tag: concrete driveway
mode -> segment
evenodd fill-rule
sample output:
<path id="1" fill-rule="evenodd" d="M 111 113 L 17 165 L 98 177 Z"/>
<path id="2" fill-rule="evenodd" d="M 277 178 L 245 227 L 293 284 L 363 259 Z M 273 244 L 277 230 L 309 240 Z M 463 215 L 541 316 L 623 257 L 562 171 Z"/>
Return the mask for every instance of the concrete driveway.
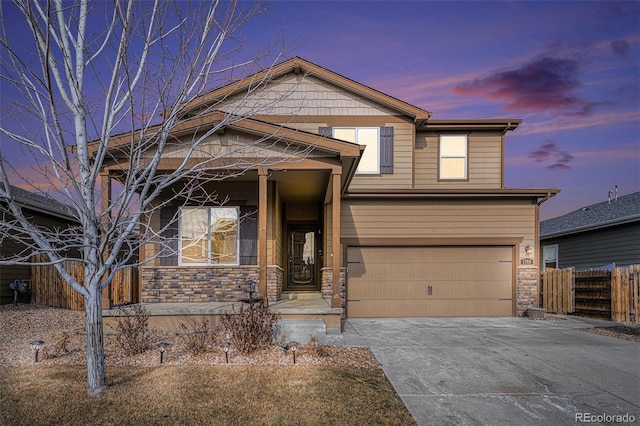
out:
<path id="1" fill-rule="evenodd" d="M 343 335 L 346 345 L 370 347 L 382 366 L 385 373 L 419 425 L 574 425 L 579 422 L 628 424 L 630 419 L 640 424 L 640 344 L 577 330 L 585 327 L 614 325 L 608 322 L 570 317 L 555 321 L 537 321 L 521 318 L 419 318 L 397 319 L 351 319 L 346 322 Z"/>

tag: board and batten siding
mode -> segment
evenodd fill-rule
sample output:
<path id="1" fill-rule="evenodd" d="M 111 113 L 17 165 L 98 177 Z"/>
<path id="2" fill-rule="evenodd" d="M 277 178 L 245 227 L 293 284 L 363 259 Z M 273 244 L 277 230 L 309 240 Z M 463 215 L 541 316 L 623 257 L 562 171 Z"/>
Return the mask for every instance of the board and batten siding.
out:
<path id="1" fill-rule="evenodd" d="M 558 244 L 558 268 L 574 267 L 579 270 L 597 268 L 615 262 L 617 266 L 626 266 L 640 263 L 640 221 L 601 229 L 541 240 L 541 253 L 544 246 Z"/>
<path id="2" fill-rule="evenodd" d="M 438 167 L 439 159 L 438 154 L 439 134 L 424 132 L 419 132 L 416 136 L 415 165 L 415 189 L 454 189 L 458 188 L 473 189 L 494 189 L 501 188 L 502 182 L 502 141 L 500 132 L 470 132 L 468 138 L 468 181 L 438 181 Z"/>
<path id="3" fill-rule="evenodd" d="M 343 200 L 342 211 L 342 238 L 348 239 L 447 238 L 522 238 L 522 247 L 528 244 L 535 246 L 535 206 L 529 201 L 460 200 L 455 202 L 444 200 L 353 200 Z"/>

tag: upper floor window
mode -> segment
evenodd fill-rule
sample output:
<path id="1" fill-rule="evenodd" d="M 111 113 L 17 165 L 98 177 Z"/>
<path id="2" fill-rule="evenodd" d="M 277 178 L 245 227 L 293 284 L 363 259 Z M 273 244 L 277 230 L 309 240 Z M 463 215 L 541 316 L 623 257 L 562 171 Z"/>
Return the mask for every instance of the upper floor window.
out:
<path id="1" fill-rule="evenodd" d="M 380 173 L 380 128 L 376 127 L 333 127 L 333 136 L 334 138 L 367 146 L 361 158 L 357 169 L 357 173 Z"/>
<path id="2" fill-rule="evenodd" d="M 467 135 L 440 135 L 439 148 L 439 179 L 444 180 L 463 180 L 467 179 L 468 161 L 468 146 Z"/>
<path id="3" fill-rule="evenodd" d="M 179 227 L 179 260 L 181 265 L 237 265 L 239 261 L 239 209 L 235 207 L 184 207 L 180 210 Z"/>

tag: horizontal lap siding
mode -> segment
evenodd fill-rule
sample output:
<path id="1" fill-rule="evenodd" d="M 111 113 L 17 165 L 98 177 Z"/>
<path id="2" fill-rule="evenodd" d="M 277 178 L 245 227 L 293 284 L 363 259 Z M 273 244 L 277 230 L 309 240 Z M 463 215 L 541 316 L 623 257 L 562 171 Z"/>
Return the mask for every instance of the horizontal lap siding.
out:
<path id="1" fill-rule="evenodd" d="M 392 174 L 376 175 L 355 175 L 350 185 L 349 190 L 354 191 L 365 189 L 377 189 L 381 190 L 396 189 L 412 189 L 412 183 L 413 154 L 414 134 L 414 126 L 410 123 L 386 123 L 385 126 L 394 127 L 394 166 Z"/>
<path id="2" fill-rule="evenodd" d="M 342 209 L 342 237 L 350 239 L 357 238 L 400 238 L 491 237 L 524 237 L 523 244 L 534 244 L 535 216 L 535 207 L 528 202 L 486 201 L 402 201 L 398 200 L 384 201 L 367 201 L 345 200 Z"/>
<path id="3" fill-rule="evenodd" d="M 623 266 L 640 263 L 640 223 L 632 223 L 561 237 L 543 240 L 541 244 L 543 246 L 558 244 L 559 268 L 575 267 L 579 269 L 595 268 L 615 262 L 617 266 Z"/>
<path id="4" fill-rule="evenodd" d="M 419 133 L 416 137 L 416 146 L 415 161 L 416 165 L 415 178 L 416 189 L 476 188 L 491 189 L 500 188 L 502 184 L 501 174 L 502 166 L 502 150 L 501 134 L 497 132 L 486 133 L 473 132 L 469 133 L 468 169 L 469 182 L 438 182 L 438 149 L 439 135 L 434 133 Z"/>

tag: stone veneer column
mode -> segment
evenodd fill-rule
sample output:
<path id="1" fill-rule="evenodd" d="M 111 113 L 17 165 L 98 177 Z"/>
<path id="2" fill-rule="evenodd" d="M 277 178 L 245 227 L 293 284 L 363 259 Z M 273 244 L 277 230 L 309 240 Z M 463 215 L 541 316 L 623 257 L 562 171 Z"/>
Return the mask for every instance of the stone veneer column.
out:
<path id="1" fill-rule="evenodd" d="M 269 302 L 274 302 L 278 300 L 283 288 L 284 270 L 280 266 L 274 265 L 270 265 L 267 269 L 267 296 Z"/>
<path id="2" fill-rule="evenodd" d="M 539 297 L 538 284 L 540 273 L 537 266 L 518 266 L 516 274 L 516 315 L 521 316 L 529 307 L 539 307 Z"/>
<path id="3" fill-rule="evenodd" d="M 329 267 L 321 268 L 321 291 L 322 297 L 330 302 L 335 298 L 333 287 L 334 283 L 333 278 L 333 268 Z M 335 307 L 339 307 L 343 309 L 343 318 L 345 317 L 346 301 L 346 268 L 341 266 L 339 274 L 339 281 L 338 298 L 340 301 L 340 306 L 332 306 Z"/>

